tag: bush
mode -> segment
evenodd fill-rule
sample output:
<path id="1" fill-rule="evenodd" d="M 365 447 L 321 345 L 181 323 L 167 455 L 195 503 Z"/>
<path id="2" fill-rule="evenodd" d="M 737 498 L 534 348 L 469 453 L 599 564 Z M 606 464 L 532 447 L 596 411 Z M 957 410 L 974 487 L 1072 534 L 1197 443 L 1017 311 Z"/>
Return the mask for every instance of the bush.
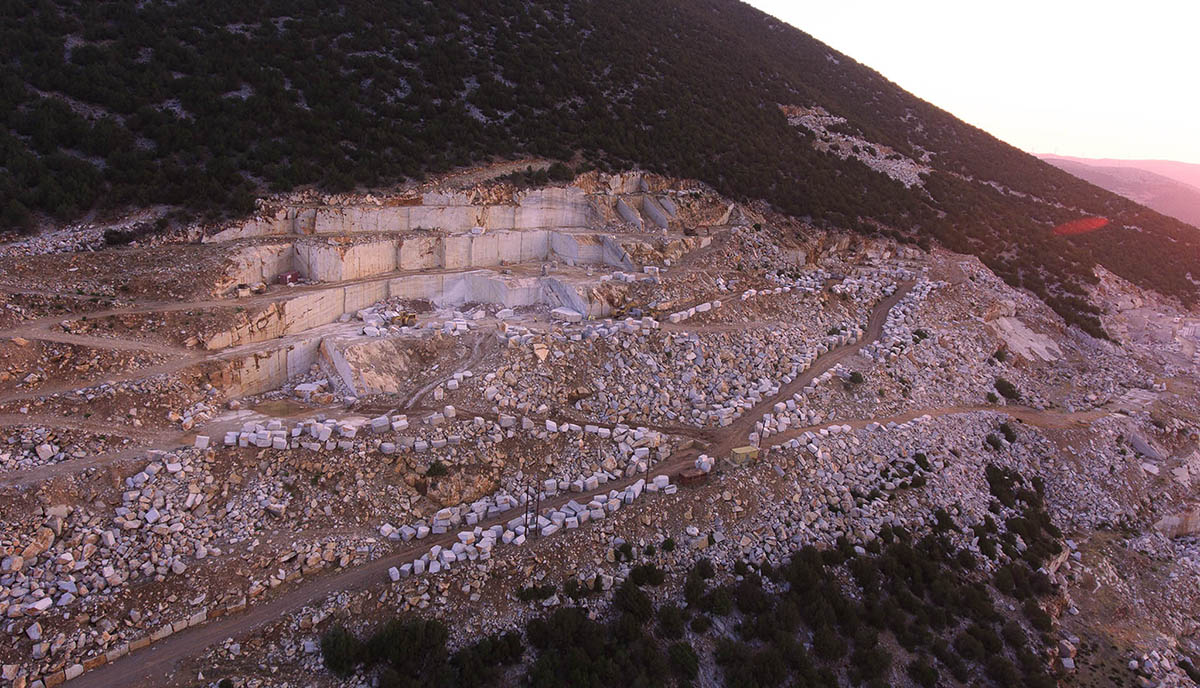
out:
<path id="1" fill-rule="evenodd" d="M 569 597 L 574 600 L 578 600 L 586 597 L 589 592 L 586 585 L 581 584 L 576 578 L 569 578 L 564 583 L 563 592 Z"/>
<path id="2" fill-rule="evenodd" d="M 1002 396 L 1009 400 L 1016 400 L 1020 398 L 1020 394 L 1016 387 L 1010 382 L 1004 378 L 997 377 L 995 381 L 994 385 L 997 392 Z"/>
<path id="3" fill-rule="evenodd" d="M 652 617 L 654 612 L 653 605 L 648 596 L 630 581 L 626 580 L 619 586 L 614 594 L 613 600 L 614 608 L 620 611 L 628 613 L 643 624 Z"/>
<path id="4" fill-rule="evenodd" d="M 932 466 L 927 457 L 924 453 L 918 452 L 913 457 L 916 464 L 923 470 L 928 471 L 932 470 Z"/>
<path id="5" fill-rule="evenodd" d="M 817 656 L 828 661 L 840 659 L 847 651 L 846 643 L 836 631 L 829 624 L 823 624 L 815 630 L 813 637 L 813 649 Z"/>
<path id="6" fill-rule="evenodd" d="M 705 594 L 706 590 L 706 585 L 703 578 L 693 570 L 687 577 L 684 587 L 684 597 L 688 604 L 695 604 L 701 601 Z"/>
<path id="7" fill-rule="evenodd" d="M 444 666 L 447 658 L 446 643 L 448 639 L 448 629 L 438 620 L 403 620 L 395 619 L 380 625 L 365 643 L 364 661 L 371 664 L 386 662 L 402 676 L 430 677 Z"/>
<path id="8" fill-rule="evenodd" d="M 856 643 L 856 647 L 851 656 L 851 664 L 854 668 L 864 679 L 871 680 L 881 677 L 890 668 L 892 659 L 890 652 L 876 643 L 868 645 L 860 645 Z"/>
<path id="9" fill-rule="evenodd" d="M 1016 441 L 1017 435 L 1009 423 L 1005 422 L 1000 424 L 999 428 L 1004 436 L 1004 437 L 1010 444 Z"/>
<path id="10" fill-rule="evenodd" d="M 685 629 L 685 621 L 683 611 L 677 606 L 673 604 L 665 604 L 658 610 L 659 632 L 660 636 L 667 639 L 677 639 L 682 637 Z"/>
<path id="11" fill-rule="evenodd" d="M 992 654 L 986 662 L 986 672 L 988 676 L 999 685 L 1004 686 L 1019 685 L 1020 681 L 1020 675 L 1010 661 L 1002 655 L 998 654 Z"/>
<path id="12" fill-rule="evenodd" d="M 963 630 L 956 638 L 954 642 L 954 647 L 960 657 L 968 661 L 981 662 L 986 658 L 987 654 L 982 643 L 976 637 Z"/>
<path id="13" fill-rule="evenodd" d="M 668 537 L 663 541 L 662 546 L 662 550 L 668 553 L 673 551 L 676 547 L 676 542 L 673 537 Z"/>
<path id="14" fill-rule="evenodd" d="M 556 586 L 552 584 L 547 584 L 542 586 L 531 586 L 520 589 L 517 593 L 517 597 L 522 601 L 539 601 L 547 599 L 556 593 Z"/>
<path id="15" fill-rule="evenodd" d="M 907 673 L 917 684 L 926 688 L 934 688 L 937 684 L 939 676 L 938 672 L 926 657 L 922 656 L 909 663 L 907 667 Z"/>
<path id="16" fill-rule="evenodd" d="M 665 573 L 653 564 L 643 564 L 633 568 L 630 573 L 629 579 L 634 585 L 639 586 L 646 585 L 657 586 L 662 585 L 665 581 Z"/>
<path id="17" fill-rule="evenodd" d="M 690 628 L 695 632 L 699 634 L 706 633 L 711 628 L 712 623 L 708 616 L 702 614 L 698 614 L 693 617 L 690 623 Z"/>
<path id="18" fill-rule="evenodd" d="M 866 380 L 860 371 L 852 371 L 849 376 L 849 382 L 853 384 L 861 384 Z"/>
<path id="19" fill-rule="evenodd" d="M 321 648 L 324 664 L 330 671 L 339 676 L 346 677 L 353 673 L 355 668 L 359 662 L 362 648 L 357 638 L 341 625 L 337 625 L 326 631 L 321 640 Z"/>
<path id="20" fill-rule="evenodd" d="M 763 614 L 771 608 L 772 603 L 770 598 L 757 580 L 746 579 L 740 582 L 735 589 L 735 599 L 737 608 L 744 614 L 752 616 Z"/>
<path id="21" fill-rule="evenodd" d="M 699 672 L 699 659 L 691 646 L 685 642 L 678 642 L 671 645 L 668 649 L 668 660 L 672 669 L 676 674 L 689 681 L 695 679 Z"/>
<path id="22" fill-rule="evenodd" d="M 435 461 L 431 462 L 426 471 L 426 476 L 431 478 L 444 476 L 448 474 L 449 470 L 446 464 L 436 459 Z"/>
<path id="23" fill-rule="evenodd" d="M 1023 607 L 1023 613 L 1035 629 L 1043 633 L 1051 631 L 1053 624 L 1052 619 L 1048 613 L 1047 614 L 1033 598 L 1026 601 Z"/>
<path id="24" fill-rule="evenodd" d="M 720 587 L 713 590 L 702 599 L 702 608 L 708 612 L 720 616 L 726 616 L 733 611 L 733 601 L 727 587 Z"/>

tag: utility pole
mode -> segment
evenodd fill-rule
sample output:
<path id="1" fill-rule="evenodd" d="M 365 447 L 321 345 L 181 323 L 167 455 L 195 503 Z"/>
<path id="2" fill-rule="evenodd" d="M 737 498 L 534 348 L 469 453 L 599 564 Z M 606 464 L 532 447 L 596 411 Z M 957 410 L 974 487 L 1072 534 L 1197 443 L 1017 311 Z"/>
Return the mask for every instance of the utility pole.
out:
<path id="1" fill-rule="evenodd" d="M 535 479 L 534 487 L 536 494 L 536 498 L 537 502 L 533 517 L 535 534 L 540 537 L 540 528 L 538 527 L 538 523 L 540 516 L 541 487 L 542 477 L 541 466 L 539 461 L 538 475 Z"/>

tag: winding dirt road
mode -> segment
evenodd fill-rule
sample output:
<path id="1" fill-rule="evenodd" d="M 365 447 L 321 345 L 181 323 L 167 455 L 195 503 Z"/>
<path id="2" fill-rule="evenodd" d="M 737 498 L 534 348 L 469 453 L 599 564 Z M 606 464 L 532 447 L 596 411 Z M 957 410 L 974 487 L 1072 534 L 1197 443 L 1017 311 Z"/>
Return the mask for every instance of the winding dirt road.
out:
<path id="1" fill-rule="evenodd" d="M 72 685 L 90 688 L 121 688 L 138 685 L 153 686 L 163 685 L 179 661 L 196 655 L 227 638 L 240 636 L 309 604 L 315 604 L 337 591 L 358 589 L 385 579 L 387 568 L 412 561 L 437 544 L 447 546 L 456 541 L 456 534 L 448 533 L 407 544 L 388 555 L 345 571 L 314 577 L 270 600 L 261 600 L 242 613 L 223 617 L 200 626 L 186 629 L 150 646 L 81 676 Z M 721 457 L 734 446 L 744 443 L 755 422 L 779 400 L 788 398 L 820 375 L 879 337 L 889 311 L 913 286 L 908 282 L 874 308 L 863 338 L 858 343 L 833 350 L 817 358 L 811 367 L 772 397 L 761 402 L 728 426 L 712 432 L 713 446 L 710 453 Z M 594 495 L 614 489 L 623 489 L 645 475 L 638 475 L 609 483 L 591 492 L 571 493 L 543 500 L 543 509 L 557 508 L 573 499 L 585 502 Z M 652 474 L 674 474 L 692 464 L 700 450 L 689 448 L 675 454 L 653 468 Z M 511 520 L 513 513 L 480 524 L 484 528 Z"/>
<path id="2" fill-rule="evenodd" d="M 260 599 L 243 612 L 224 616 L 203 625 L 186 629 L 116 661 L 86 673 L 70 684 L 84 688 L 126 688 L 132 686 L 160 686 L 169 684 L 179 663 L 231 638 L 236 638 L 309 605 L 316 605 L 335 592 L 359 590 L 386 580 L 387 569 L 416 559 L 435 545 L 449 546 L 457 540 L 454 532 L 404 544 L 385 556 L 354 568 L 313 576 L 269 599 Z M 837 348 L 817 358 L 811 368 L 745 413 L 729 426 L 703 432 L 712 445 L 706 452 L 715 456 L 725 456 L 735 446 L 745 443 L 756 422 L 779 401 L 788 399 L 818 376 L 856 353 L 880 336 L 888 313 L 908 292 L 912 283 L 904 285 L 874 308 L 863 338 L 855 344 Z M 910 411 L 889 418 L 829 421 L 820 426 L 796 429 L 772 437 L 772 444 L 835 422 L 858 426 L 874 422 L 904 421 L 923 415 L 945 415 L 985 410 L 1006 413 L 1030 422 L 1051 423 L 1057 427 L 1093 419 L 1104 413 L 1065 414 L 1010 407 L 976 407 L 964 406 Z M 571 499 L 585 502 L 598 493 L 624 488 L 645 475 L 637 475 L 608 483 L 590 492 L 566 494 L 543 500 L 543 509 L 559 508 Z M 674 474 L 693 463 L 700 449 L 690 448 L 676 453 L 653 468 L 651 475 Z M 510 512 L 504 516 L 481 523 L 483 528 L 506 522 L 518 514 Z"/>

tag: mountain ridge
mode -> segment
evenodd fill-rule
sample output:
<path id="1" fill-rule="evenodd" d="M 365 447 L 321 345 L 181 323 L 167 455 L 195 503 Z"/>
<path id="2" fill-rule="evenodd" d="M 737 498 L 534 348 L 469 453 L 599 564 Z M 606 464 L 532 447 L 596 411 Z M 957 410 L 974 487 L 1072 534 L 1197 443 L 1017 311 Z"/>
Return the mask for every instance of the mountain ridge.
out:
<path id="1" fill-rule="evenodd" d="M 1091 158 L 1040 153 L 1035 155 L 1043 160 L 1063 160 L 1096 166 L 1140 169 L 1172 179 L 1180 183 L 1200 189 L 1200 163 L 1191 163 L 1182 161 L 1159 159 L 1129 159 L 1107 158 Z"/>
<path id="2" fill-rule="evenodd" d="M 1074 159 L 1051 157 L 1045 159 L 1052 164 L 1082 179 L 1193 226 L 1200 227 L 1200 188 L 1186 183 L 1178 179 L 1132 165 L 1111 165 L 1085 162 Z M 1187 175 L 1176 175 L 1186 179 Z"/>

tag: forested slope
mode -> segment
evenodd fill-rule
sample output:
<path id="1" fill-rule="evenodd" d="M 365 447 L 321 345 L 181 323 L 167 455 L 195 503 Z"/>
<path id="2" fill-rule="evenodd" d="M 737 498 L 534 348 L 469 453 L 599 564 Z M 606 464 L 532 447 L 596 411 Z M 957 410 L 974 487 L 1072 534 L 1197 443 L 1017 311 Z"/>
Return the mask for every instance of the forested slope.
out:
<path id="1" fill-rule="evenodd" d="M 1009 282 L 1032 289 L 1069 319 L 1099 334 L 1098 324 L 1081 298 L 1094 264 L 1191 303 L 1197 292 L 1186 271 L 1200 260 L 1200 239 L 1186 226 L 1072 177 L 940 111 L 808 36 L 734 0 L 482 0 L 308 2 L 3 0 L 0 31 L 0 226 L 29 227 L 39 215 L 67 221 L 87 211 L 165 204 L 207 216 L 250 212 L 256 195 L 311 184 L 332 191 L 384 186 L 474 162 L 530 154 L 614 168 L 634 167 L 703 180 L 736 199 L 765 199 L 781 210 L 822 224 L 919 240 L 933 237 L 953 249 L 978 255 Z M 789 125 L 779 105 L 819 106 L 846 119 L 846 130 L 931 166 L 922 186 L 906 187 L 856 160 L 816 150 L 809 133 Z M 1107 229 L 1068 239 L 1052 235 L 1050 227 L 1086 215 L 1103 215 L 1114 221 Z"/>

